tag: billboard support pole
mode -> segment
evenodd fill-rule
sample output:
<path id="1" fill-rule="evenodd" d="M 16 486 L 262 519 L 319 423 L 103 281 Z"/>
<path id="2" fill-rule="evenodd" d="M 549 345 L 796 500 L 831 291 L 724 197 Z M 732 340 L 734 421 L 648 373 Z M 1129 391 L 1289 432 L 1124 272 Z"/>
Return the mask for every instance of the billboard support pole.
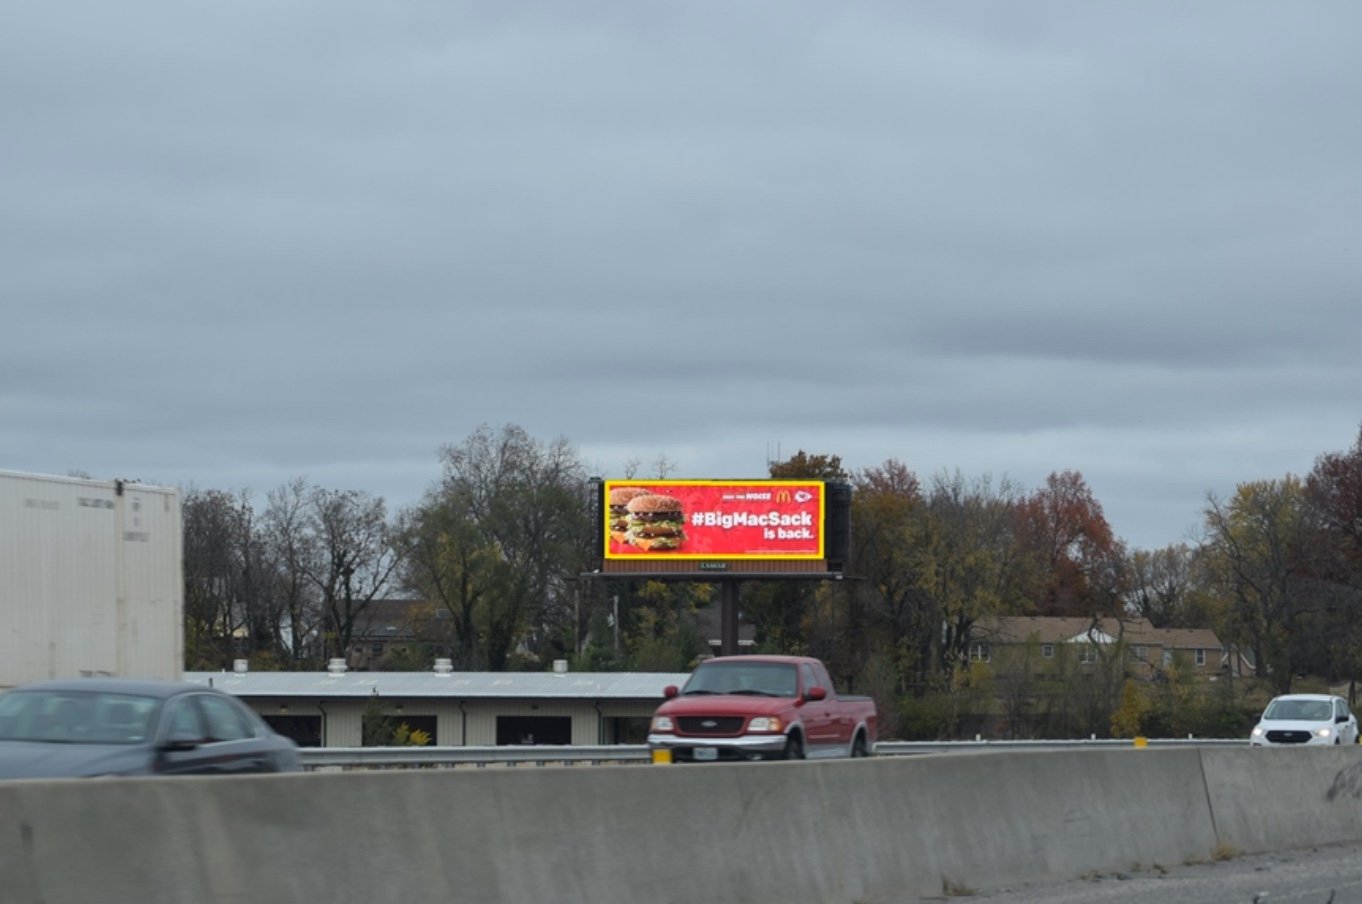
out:
<path id="1" fill-rule="evenodd" d="M 720 580 L 721 622 L 721 639 L 720 656 L 736 655 L 739 651 L 738 634 L 738 613 L 739 581 L 734 579 Z"/>

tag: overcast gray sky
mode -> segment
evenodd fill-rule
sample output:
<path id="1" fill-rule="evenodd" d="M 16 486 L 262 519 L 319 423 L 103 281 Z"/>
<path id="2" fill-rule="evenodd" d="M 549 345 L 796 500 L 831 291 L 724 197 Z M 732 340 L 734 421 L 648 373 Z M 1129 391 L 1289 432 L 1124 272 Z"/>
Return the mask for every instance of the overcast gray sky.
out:
<path id="1" fill-rule="evenodd" d="M 296 477 L 409 505 L 440 477 L 439 450 L 483 425 L 517 424 L 545 442 L 564 436 L 605 476 L 665 454 L 679 477 L 762 477 L 769 454 L 836 453 L 853 470 L 898 458 L 924 478 L 946 471 L 1039 487 L 1053 470 L 1081 471 L 1120 537 L 1144 549 L 1184 540 L 1198 525 L 1208 491 L 1225 497 L 1238 482 L 1307 472 L 1318 454 L 1350 448 L 1362 421 L 1362 2 L 645 2 L 101 2 L 9 3 L 0 48 L 0 468 L 264 492 Z"/>

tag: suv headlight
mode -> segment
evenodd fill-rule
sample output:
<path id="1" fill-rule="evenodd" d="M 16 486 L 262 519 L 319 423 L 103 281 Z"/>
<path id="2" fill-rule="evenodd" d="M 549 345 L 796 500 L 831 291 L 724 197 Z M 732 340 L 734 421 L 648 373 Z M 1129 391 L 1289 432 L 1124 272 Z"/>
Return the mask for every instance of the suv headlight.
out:
<path id="1" fill-rule="evenodd" d="M 1255 726 L 1252 730 L 1251 737 L 1257 738 L 1261 737 L 1265 734 L 1264 729 L 1260 726 Z"/>
<path id="2" fill-rule="evenodd" d="M 657 732 L 670 732 L 674 731 L 673 720 L 667 716 L 655 716 L 652 721 L 651 730 Z"/>
<path id="3" fill-rule="evenodd" d="M 1332 736 L 1333 730 L 1327 726 L 1323 728 L 1320 728 L 1315 731 L 1316 736 L 1323 738 L 1328 738 Z"/>
<path id="4" fill-rule="evenodd" d="M 749 730 L 756 732 L 770 732 L 777 733 L 783 731 L 783 724 L 779 717 L 754 717 L 749 722 Z"/>

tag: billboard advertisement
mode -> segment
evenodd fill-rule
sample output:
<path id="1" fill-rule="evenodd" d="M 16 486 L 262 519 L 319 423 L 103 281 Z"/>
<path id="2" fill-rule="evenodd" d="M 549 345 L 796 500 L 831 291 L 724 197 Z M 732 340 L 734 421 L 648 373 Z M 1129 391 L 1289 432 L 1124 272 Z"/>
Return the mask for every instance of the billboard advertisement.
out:
<path id="1" fill-rule="evenodd" d="M 722 559 L 823 559 L 825 490 L 823 481 L 795 480 L 605 480 L 605 556 L 606 560 Z"/>

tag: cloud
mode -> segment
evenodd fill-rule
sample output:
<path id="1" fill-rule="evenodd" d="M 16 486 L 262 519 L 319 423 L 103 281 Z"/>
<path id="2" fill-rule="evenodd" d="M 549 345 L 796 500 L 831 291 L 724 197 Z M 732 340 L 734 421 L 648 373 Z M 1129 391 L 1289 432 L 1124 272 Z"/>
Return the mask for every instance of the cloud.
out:
<path id="1" fill-rule="evenodd" d="M 1349 446 L 1358 428 L 1357 205 L 1362 185 L 1362 67 L 1352 46 L 1362 15 L 1353 5 L 1232 2 L 1115 7 L 1047 3 L 649 4 L 243 3 L 228 6 L 35 4 L 16 11 L 0 41 L 0 95 L 10 123 L 0 175 L 0 291 L 9 323 L 0 337 L 0 467 L 142 476 L 215 488 L 271 488 L 296 475 L 409 503 L 439 476 L 438 449 L 484 424 L 517 423 L 541 438 L 567 437 L 606 471 L 666 454 L 687 477 L 761 475 L 771 449 L 839 454 L 854 468 L 898 458 L 922 474 L 953 468 L 1040 483 L 1051 470 L 1078 469 L 1091 482 L 1117 533 L 1143 547 L 1181 540 L 1211 490 L 1309 468 L 1316 454 Z"/>

